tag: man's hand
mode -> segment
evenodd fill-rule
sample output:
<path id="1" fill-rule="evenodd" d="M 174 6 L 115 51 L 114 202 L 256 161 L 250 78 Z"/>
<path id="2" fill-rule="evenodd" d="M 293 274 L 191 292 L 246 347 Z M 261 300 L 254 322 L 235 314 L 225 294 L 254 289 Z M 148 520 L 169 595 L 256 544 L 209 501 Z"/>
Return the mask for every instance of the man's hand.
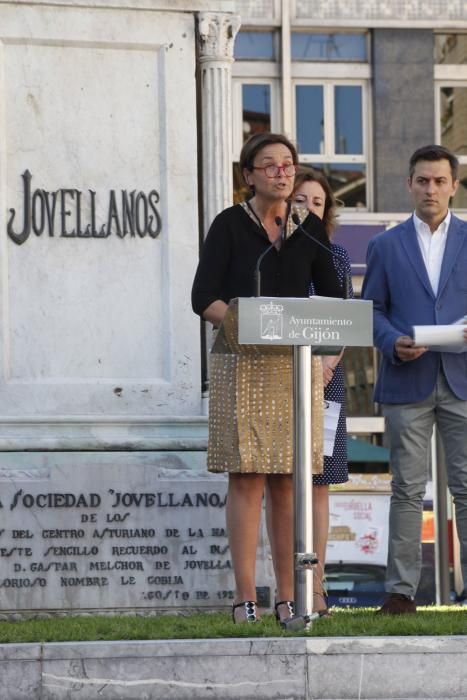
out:
<path id="1" fill-rule="evenodd" d="M 414 347 L 414 340 L 408 336 L 400 336 L 395 343 L 395 354 L 403 362 L 411 361 L 416 359 L 425 353 L 429 349 L 426 347 Z"/>

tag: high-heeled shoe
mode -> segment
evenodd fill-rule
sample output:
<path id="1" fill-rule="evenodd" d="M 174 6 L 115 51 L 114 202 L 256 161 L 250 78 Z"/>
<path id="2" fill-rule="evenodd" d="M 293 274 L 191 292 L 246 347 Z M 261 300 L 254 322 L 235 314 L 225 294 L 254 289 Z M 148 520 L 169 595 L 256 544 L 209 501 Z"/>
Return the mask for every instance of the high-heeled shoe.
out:
<path id="1" fill-rule="evenodd" d="M 295 612 L 295 605 L 294 601 L 287 600 L 283 600 L 275 603 L 274 608 L 275 617 L 278 622 L 281 622 L 289 618 L 294 616 Z M 286 606 L 288 614 L 281 618 L 279 611 L 279 606 Z"/>
<path id="2" fill-rule="evenodd" d="M 239 603 L 232 605 L 232 619 L 235 624 L 244 622 L 249 623 L 254 623 L 259 621 L 257 606 L 256 601 L 252 601 L 243 601 Z M 240 619 L 236 619 L 235 610 L 242 607 L 245 617 Z"/>
<path id="3" fill-rule="evenodd" d="M 323 567 L 319 562 L 315 570 L 314 568 L 313 585 L 314 589 L 313 592 L 313 612 L 317 613 L 321 617 L 330 617 L 331 613 L 329 610 L 327 602 L 327 591 L 325 581 L 326 581 Z M 321 569 L 321 575 L 319 574 L 318 569 Z"/>
<path id="4" fill-rule="evenodd" d="M 328 607 L 327 602 L 327 597 L 324 592 L 313 591 L 313 598 L 314 599 L 313 606 L 313 612 L 318 613 L 319 617 L 331 617 L 331 613 Z"/>

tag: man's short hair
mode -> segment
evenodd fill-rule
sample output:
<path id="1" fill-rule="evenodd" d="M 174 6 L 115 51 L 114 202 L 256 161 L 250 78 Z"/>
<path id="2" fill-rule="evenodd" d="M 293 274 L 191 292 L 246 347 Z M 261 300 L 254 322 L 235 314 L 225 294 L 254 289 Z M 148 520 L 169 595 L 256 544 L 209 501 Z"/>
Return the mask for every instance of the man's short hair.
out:
<path id="1" fill-rule="evenodd" d="M 439 145 L 429 145 L 417 149 L 410 158 L 409 167 L 409 178 L 412 179 L 415 169 L 416 163 L 420 161 L 431 161 L 448 160 L 451 170 L 453 181 L 458 179 L 459 162 L 456 156 L 450 152 L 447 148 Z"/>

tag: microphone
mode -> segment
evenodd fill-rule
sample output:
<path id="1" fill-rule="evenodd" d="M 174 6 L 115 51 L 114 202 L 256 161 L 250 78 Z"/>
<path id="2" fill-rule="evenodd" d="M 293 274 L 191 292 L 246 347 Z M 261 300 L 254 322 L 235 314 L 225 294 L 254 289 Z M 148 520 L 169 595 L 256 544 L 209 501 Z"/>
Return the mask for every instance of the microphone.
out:
<path id="1" fill-rule="evenodd" d="M 283 239 L 284 233 L 284 228 L 282 224 L 282 220 L 278 215 L 275 219 L 276 226 L 280 227 L 280 231 L 279 235 L 266 249 L 259 257 L 256 264 L 254 274 L 255 297 L 261 297 L 261 278 L 260 267 L 263 259 L 276 245 L 279 241 Z"/>
<path id="2" fill-rule="evenodd" d="M 278 216 L 276 217 L 275 218 L 275 222 L 278 227 L 282 227 L 282 221 L 280 217 Z M 281 229 L 281 236 L 283 233 L 283 229 Z"/>
<path id="3" fill-rule="evenodd" d="M 311 240 L 328 252 L 333 257 L 339 258 L 345 262 L 348 262 L 345 256 L 332 250 L 325 245 L 318 239 L 310 233 L 302 226 L 299 215 L 295 212 L 292 215 L 292 219 L 295 225 Z M 346 272 L 344 276 L 343 295 L 343 299 L 350 299 L 351 282 L 351 276 Z"/>

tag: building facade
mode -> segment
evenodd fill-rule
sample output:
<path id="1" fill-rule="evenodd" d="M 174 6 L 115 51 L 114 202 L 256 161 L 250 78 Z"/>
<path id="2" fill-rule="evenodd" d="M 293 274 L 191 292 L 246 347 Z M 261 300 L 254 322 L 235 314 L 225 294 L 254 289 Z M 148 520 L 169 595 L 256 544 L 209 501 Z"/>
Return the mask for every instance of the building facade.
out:
<path id="1" fill-rule="evenodd" d="M 463 2 L 413 2 L 360 0 L 323 2 L 316 0 L 236 0 L 235 7 L 241 18 L 241 27 L 236 40 L 233 73 L 233 152 L 235 196 L 242 196 L 242 181 L 236 165 L 243 140 L 256 131 L 270 129 L 284 132 L 297 144 L 301 164 L 319 169 L 325 173 L 342 205 L 336 239 L 350 251 L 355 289 L 359 292 L 364 271 L 367 242 L 376 233 L 408 217 L 411 205 L 406 184 L 409 157 L 419 146 L 437 142 L 451 149 L 460 159 L 460 187 L 452 203 L 453 210 L 461 217 L 467 215 L 467 11 Z M 376 353 L 353 351 L 346 358 L 347 392 L 351 430 L 378 434 L 383 427 L 371 399 L 377 364 Z"/>
<path id="2" fill-rule="evenodd" d="M 421 144 L 436 142 L 451 148 L 461 159 L 461 187 L 453 204 L 454 209 L 467 210 L 466 176 L 467 172 L 467 154 L 462 133 L 465 123 L 467 11 L 461 2 L 381 2 L 363 1 L 322 3 L 310 0 L 239 0 L 234 4 L 241 17 L 241 27 L 236 43 L 233 73 L 234 107 L 234 161 L 238 156 L 243 139 L 262 124 L 287 133 L 298 145 L 302 162 L 323 169 L 331 180 L 337 196 L 345 203 L 342 221 L 354 221 L 353 213 L 403 213 L 410 205 L 403 176 L 407 173 L 407 157 Z"/>

